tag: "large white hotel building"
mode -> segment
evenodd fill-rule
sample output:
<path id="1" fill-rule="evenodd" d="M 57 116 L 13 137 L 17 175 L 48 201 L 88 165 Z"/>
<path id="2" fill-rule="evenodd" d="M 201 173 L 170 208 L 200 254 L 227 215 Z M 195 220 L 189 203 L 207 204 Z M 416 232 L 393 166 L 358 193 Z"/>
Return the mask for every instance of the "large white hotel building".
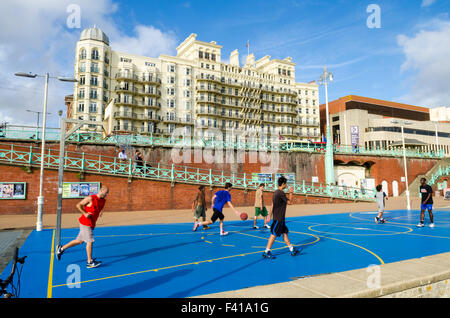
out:
<path id="1" fill-rule="evenodd" d="M 148 57 L 114 51 L 110 46 L 108 36 L 98 28 L 94 27 L 83 30 L 76 46 L 75 63 L 75 77 L 78 81 L 74 86 L 73 102 L 69 106 L 68 117 L 77 119 L 103 121 L 106 104 L 113 103 L 113 131 L 138 134 L 169 135 L 177 128 L 182 127 L 189 133 L 196 129 L 216 128 L 224 132 L 229 128 L 245 130 L 257 129 L 264 134 L 271 135 L 275 134 L 289 140 L 320 141 L 319 98 L 317 83 L 297 83 L 295 79 L 295 64 L 290 57 L 283 59 L 272 59 L 267 55 L 256 61 L 253 54 L 247 55 L 245 65 L 240 65 L 238 49 L 231 52 L 228 63 L 222 62 L 221 47 L 215 41 L 207 42 L 198 41 L 193 33 L 178 46 L 176 56 L 161 55 L 157 58 Z M 99 129 L 97 125 L 85 129 Z"/>

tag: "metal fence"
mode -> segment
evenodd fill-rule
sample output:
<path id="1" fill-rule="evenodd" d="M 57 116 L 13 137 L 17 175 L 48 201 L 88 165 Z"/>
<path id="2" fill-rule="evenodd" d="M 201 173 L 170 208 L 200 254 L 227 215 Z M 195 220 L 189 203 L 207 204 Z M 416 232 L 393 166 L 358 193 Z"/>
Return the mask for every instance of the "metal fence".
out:
<path id="1" fill-rule="evenodd" d="M 95 132 L 76 132 L 70 136 L 69 141 L 76 142 L 84 142 L 106 144 L 119 144 L 124 143 L 132 145 L 170 147 L 196 147 L 221 149 L 232 149 L 262 151 L 283 151 L 298 152 L 321 153 L 325 153 L 325 146 L 312 143 L 301 143 L 283 141 L 274 143 L 266 140 L 257 140 L 257 138 L 245 138 L 231 141 L 202 138 L 188 137 L 181 136 L 177 138 L 158 135 L 142 135 L 138 134 L 122 135 L 114 135 L 104 138 L 101 133 Z M 337 154 L 360 155 L 403 157 L 403 149 L 390 148 L 392 149 L 358 147 L 341 145 L 333 145 L 333 152 Z M 41 132 L 37 127 L 16 126 L 11 125 L 0 130 L 0 138 L 24 140 L 38 140 L 42 139 Z M 444 154 L 442 150 L 438 152 L 429 152 L 417 150 L 406 150 L 405 152 L 407 157 L 420 158 L 444 158 Z M 60 130 L 53 128 L 46 128 L 46 140 L 53 141 L 59 141 L 60 137 Z"/>

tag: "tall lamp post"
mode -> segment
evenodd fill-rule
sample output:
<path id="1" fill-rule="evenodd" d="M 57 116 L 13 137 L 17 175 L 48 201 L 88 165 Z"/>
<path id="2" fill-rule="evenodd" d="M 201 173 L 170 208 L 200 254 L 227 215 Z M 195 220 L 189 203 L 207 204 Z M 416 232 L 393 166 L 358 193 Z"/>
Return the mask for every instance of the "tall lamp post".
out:
<path id="1" fill-rule="evenodd" d="M 396 124 L 400 124 L 401 130 L 402 139 L 403 157 L 404 166 L 405 178 L 406 190 L 405 192 L 407 200 L 407 210 L 409 211 L 411 210 L 410 197 L 408 179 L 407 169 L 406 156 L 405 142 L 404 133 L 404 125 L 408 125 L 412 124 L 411 122 L 407 121 L 403 121 L 393 120 L 392 123 Z"/>
<path id="2" fill-rule="evenodd" d="M 325 89 L 326 109 L 326 136 L 327 140 L 326 142 L 325 165 L 325 169 L 326 181 L 327 187 L 335 183 L 334 169 L 333 150 L 331 132 L 330 124 L 329 120 L 328 97 L 327 87 L 328 83 L 333 81 L 333 74 L 327 71 L 327 67 L 324 67 L 324 73 L 320 76 L 319 81 L 319 85 L 324 85 Z"/>
<path id="3" fill-rule="evenodd" d="M 29 73 L 18 72 L 13 75 L 30 78 L 43 77 L 45 78 L 43 110 L 42 138 L 41 149 L 40 181 L 39 194 L 37 200 L 38 208 L 37 213 L 37 217 L 36 230 L 41 232 L 42 228 L 42 218 L 44 201 L 43 190 L 44 171 L 44 167 L 45 137 L 46 124 L 47 106 L 48 88 L 48 84 L 49 78 L 54 78 L 64 82 L 77 82 L 77 80 L 72 78 L 58 77 L 53 77 L 46 73 L 45 75 L 41 75 Z"/>

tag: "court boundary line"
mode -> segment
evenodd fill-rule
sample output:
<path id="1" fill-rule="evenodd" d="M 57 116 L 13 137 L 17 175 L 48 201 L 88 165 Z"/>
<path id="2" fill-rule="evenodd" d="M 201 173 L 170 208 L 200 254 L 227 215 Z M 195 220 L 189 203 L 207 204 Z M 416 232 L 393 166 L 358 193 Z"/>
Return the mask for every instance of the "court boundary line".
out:
<path id="1" fill-rule="evenodd" d="M 48 276 L 47 298 L 52 298 L 53 279 L 53 272 L 54 254 L 54 246 L 55 234 L 55 230 L 53 230 L 52 241 L 52 245 L 50 255 L 49 278 Z"/>
<path id="2" fill-rule="evenodd" d="M 182 264 L 175 265 L 154 269 L 145 270 L 136 272 L 127 273 L 105 277 L 103 277 L 86 281 L 65 284 L 53 285 L 53 288 L 73 285 L 87 283 L 104 280 L 118 278 L 128 276 L 136 275 L 151 272 L 157 272 L 163 270 L 192 265 L 198 265 L 202 263 L 210 263 L 216 261 L 238 257 L 243 257 L 254 254 L 261 253 L 264 251 L 262 250 L 258 251 L 239 254 L 232 255 L 214 259 L 198 261 L 199 262 L 193 262 Z M 298 232 L 298 233 L 312 236 L 317 238 L 317 241 L 312 242 L 315 243 L 321 239 L 315 235 L 310 233 L 306 233 Z M 287 248 L 287 246 L 276 248 L 271 250 L 278 250 Z M 305 244 L 296 245 L 294 246 L 308 245 L 313 243 L 307 243 Z M 238 232 L 233 232 L 238 234 L 249 235 Z M 267 238 L 256 237 L 258 238 L 267 240 Z"/>

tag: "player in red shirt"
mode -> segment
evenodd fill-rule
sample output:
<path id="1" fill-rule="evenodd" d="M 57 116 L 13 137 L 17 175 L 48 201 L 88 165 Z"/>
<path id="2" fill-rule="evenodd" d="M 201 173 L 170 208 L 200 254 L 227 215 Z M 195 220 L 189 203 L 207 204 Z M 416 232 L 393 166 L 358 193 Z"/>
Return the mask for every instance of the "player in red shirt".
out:
<path id="1" fill-rule="evenodd" d="M 84 242 L 86 243 L 87 261 L 87 268 L 92 268 L 97 267 L 102 263 L 92 258 L 92 248 L 94 240 L 93 235 L 93 231 L 96 225 L 97 218 L 102 215 L 102 211 L 105 204 L 105 199 L 109 191 L 107 187 L 103 186 L 97 194 L 86 197 L 76 205 L 77 208 L 82 214 L 79 219 L 80 227 L 80 231 L 76 239 L 63 246 L 57 246 L 56 256 L 59 261 L 62 255 L 65 250 L 71 247 L 82 244 Z"/>

